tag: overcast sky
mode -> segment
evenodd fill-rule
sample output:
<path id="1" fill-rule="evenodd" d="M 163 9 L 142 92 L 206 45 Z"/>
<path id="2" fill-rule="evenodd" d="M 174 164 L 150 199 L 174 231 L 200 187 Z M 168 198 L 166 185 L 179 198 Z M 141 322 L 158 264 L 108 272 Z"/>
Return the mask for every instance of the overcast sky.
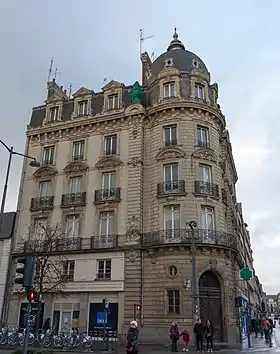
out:
<path id="1" fill-rule="evenodd" d="M 228 122 L 239 177 L 238 188 L 238 200 L 242 201 L 245 217 L 251 233 L 256 271 L 267 292 L 274 293 L 279 291 L 280 277 L 278 261 L 280 252 L 280 235 L 277 212 L 279 203 L 279 181 L 280 175 L 279 158 L 280 139 L 277 132 L 280 126 L 279 108 L 280 86 L 280 51 L 279 42 L 280 24 L 279 20 L 280 0 L 235 0 L 166 1 L 154 0 L 131 1 L 125 0 L 79 0 L 40 1 L 36 0 L 1 0 L 0 5 L 0 119 L 1 123 L 0 138 L 20 151 L 24 152 L 26 127 L 30 118 L 31 108 L 44 102 L 47 77 L 51 57 L 55 58 L 55 65 L 61 73 L 57 81 L 66 87 L 72 84 L 74 91 L 83 86 L 99 91 L 103 84 L 104 78 L 113 79 L 130 84 L 140 79 L 139 42 L 139 29 L 143 28 L 144 36 L 155 36 L 144 43 L 144 49 L 159 56 L 164 51 L 171 40 L 174 25 L 187 49 L 194 52 L 203 59 L 211 73 L 212 81 L 218 82 L 220 93 L 219 101 Z M 14 157 L 6 207 L 6 211 L 15 210 L 22 159 Z M 0 147 L 1 168 L 0 173 L 0 186 L 4 184 L 4 175 L 8 154 Z"/>

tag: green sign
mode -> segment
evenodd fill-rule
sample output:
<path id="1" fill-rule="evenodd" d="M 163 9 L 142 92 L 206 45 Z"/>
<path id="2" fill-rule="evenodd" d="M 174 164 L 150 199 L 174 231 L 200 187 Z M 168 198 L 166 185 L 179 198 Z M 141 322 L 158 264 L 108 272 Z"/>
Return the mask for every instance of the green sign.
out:
<path id="1" fill-rule="evenodd" d="M 240 270 L 240 278 L 245 281 L 248 281 L 252 279 L 253 277 L 253 273 L 251 269 L 247 267 L 246 267 Z"/>
<path id="2" fill-rule="evenodd" d="M 129 96 L 131 104 L 132 103 L 142 103 L 143 101 L 144 95 L 143 90 L 138 81 L 137 81 L 133 84 L 132 89 L 132 90 Z"/>

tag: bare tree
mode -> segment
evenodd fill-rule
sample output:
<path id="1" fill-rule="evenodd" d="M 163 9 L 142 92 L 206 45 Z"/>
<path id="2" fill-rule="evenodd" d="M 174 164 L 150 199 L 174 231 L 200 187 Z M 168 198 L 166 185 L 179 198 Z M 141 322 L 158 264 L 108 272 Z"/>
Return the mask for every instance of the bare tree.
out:
<path id="1" fill-rule="evenodd" d="M 77 249 L 79 239 L 68 238 L 61 230 L 59 223 L 53 226 L 45 225 L 43 222 L 35 226 L 30 232 L 29 240 L 23 242 L 18 245 L 15 251 L 17 253 L 33 254 L 36 258 L 36 269 L 34 283 L 35 290 L 41 294 L 44 299 L 44 294 L 58 292 L 63 292 L 63 289 L 68 279 L 68 274 L 64 272 L 64 266 L 68 260 L 65 254 L 68 251 Z M 41 304 L 39 302 L 37 318 L 36 329 L 37 331 L 39 327 Z"/>

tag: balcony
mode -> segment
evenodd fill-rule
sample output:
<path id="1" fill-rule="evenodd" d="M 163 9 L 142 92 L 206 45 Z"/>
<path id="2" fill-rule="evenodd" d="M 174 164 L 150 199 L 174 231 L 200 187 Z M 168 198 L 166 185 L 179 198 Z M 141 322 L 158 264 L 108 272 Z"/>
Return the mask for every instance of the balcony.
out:
<path id="1" fill-rule="evenodd" d="M 35 211 L 48 210 L 53 208 L 54 198 L 54 196 L 46 196 L 44 197 L 40 197 L 32 198 L 31 201 L 30 207 L 30 211 Z"/>
<path id="2" fill-rule="evenodd" d="M 62 195 L 61 203 L 61 207 L 67 207 L 84 206 L 86 203 L 86 192 L 82 192 L 78 193 L 74 193 L 66 194 Z"/>
<path id="3" fill-rule="evenodd" d="M 204 141 L 198 140 L 197 142 L 197 146 L 200 146 L 198 147 L 209 149 L 210 147 L 210 143 L 208 141 Z"/>
<path id="4" fill-rule="evenodd" d="M 143 247 L 157 246 L 167 244 L 174 244 L 172 243 L 190 245 L 192 240 L 192 231 L 188 229 L 176 229 L 172 230 L 161 230 L 153 232 L 143 233 Z M 238 241 L 235 235 L 230 234 L 223 232 L 214 230 L 198 229 L 194 229 L 195 243 L 198 245 L 213 245 L 221 247 L 230 248 L 238 251 Z"/>
<path id="5" fill-rule="evenodd" d="M 107 235 L 93 236 L 91 239 L 91 248 L 94 249 L 105 249 L 118 247 L 118 235 L 114 234 L 110 234 L 112 235 Z"/>
<path id="6" fill-rule="evenodd" d="M 184 195 L 186 194 L 185 189 L 185 181 L 183 180 L 179 180 L 177 181 L 172 181 L 160 183 L 157 186 L 157 196 L 160 197 L 164 197 L 172 195 Z"/>
<path id="7" fill-rule="evenodd" d="M 72 161 L 83 161 L 84 159 L 84 154 L 76 154 L 78 155 L 73 155 L 72 157 Z"/>
<path id="8" fill-rule="evenodd" d="M 113 189 L 103 189 L 97 190 L 95 191 L 94 202 L 95 204 L 99 204 L 107 202 L 119 202 L 120 200 L 120 188 L 115 188 Z"/>
<path id="9" fill-rule="evenodd" d="M 174 140 L 166 140 L 164 141 L 164 145 L 165 147 L 176 146 L 178 145 L 177 139 L 172 139 Z"/>
<path id="10" fill-rule="evenodd" d="M 200 195 L 205 195 L 210 196 L 215 198 L 219 198 L 219 189 L 218 185 L 215 184 L 210 182 L 199 181 L 195 181 L 194 183 L 195 189 L 195 194 Z"/>
<path id="11" fill-rule="evenodd" d="M 227 192 L 226 191 L 223 187 L 221 190 L 222 200 L 227 206 L 228 203 Z"/>
<path id="12" fill-rule="evenodd" d="M 98 272 L 96 275 L 96 280 L 111 280 L 111 272 L 107 272 L 103 273 L 104 272 Z"/>

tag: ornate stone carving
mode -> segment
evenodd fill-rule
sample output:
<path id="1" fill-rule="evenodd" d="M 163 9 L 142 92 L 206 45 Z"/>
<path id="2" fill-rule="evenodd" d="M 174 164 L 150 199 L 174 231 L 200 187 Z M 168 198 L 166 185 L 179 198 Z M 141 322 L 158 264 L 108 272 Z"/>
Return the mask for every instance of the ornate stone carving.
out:
<path id="1" fill-rule="evenodd" d="M 126 108 L 125 112 L 125 116 L 128 116 L 137 115 L 145 112 L 145 110 L 143 106 L 141 105 L 143 104 L 138 103 L 134 103 L 130 105 Z"/>
<path id="2" fill-rule="evenodd" d="M 136 251 L 129 251 L 127 255 L 129 259 L 131 262 L 135 262 L 137 259 L 138 258 L 137 253 Z"/>
<path id="3" fill-rule="evenodd" d="M 64 169 L 64 173 L 66 174 L 70 174 L 79 172 L 83 172 L 87 170 L 88 169 L 88 165 L 85 163 L 81 161 L 72 161 L 74 162 L 70 162 Z"/>
<path id="4" fill-rule="evenodd" d="M 217 267 L 217 260 L 215 259 L 210 258 L 209 263 L 210 268 L 216 269 Z"/>
<path id="5" fill-rule="evenodd" d="M 171 77 L 175 75 L 179 75 L 179 70 L 174 67 L 165 67 L 165 68 L 161 70 L 158 76 L 158 78 L 166 78 L 171 79 Z"/>
<path id="6" fill-rule="evenodd" d="M 126 239 L 126 243 L 133 244 L 138 243 L 140 239 L 141 233 L 141 226 L 140 219 L 139 219 L 134 216 L 132 218 L 128 220 L 127 225 Z"/>
<path id="7" fill-rule="evenodd" d="M 73 96 L 74 98 L 90 95 L 94 94 L 93 93 L 93 91 L 88 89 L 84 87 L 82 87 L 77 91 L 73 94 Z"/>
<path id="8" fill-rule="evenodd" d="M 97 169 L 110 168 L 114 168 L 119 166 L 123 163 L 122 162 L 119 157 L 113 156 L 105 156 L 101 158 L 100 158 L 98 162 L 97 162 L 95 166 Z"/>
<path id="9" fill-rule="evenodd" d="M 52 177 L 57 173 L 57 170 L 54 168 L 50 166 L 43 166 L 39 168 L 33 173 L 33 175 L 35 178 Z"/>
<path id="10" fill-rule="evenodd" d="M 195 150 L 192 155 L 194 159 L 195 158 L 202 159 L 210 161 L 215 162 L 217 161 L 214 152 L 211 151 L 213 150 L 208 149 L 200 148 L 196 150 Z"/>
<path id="11" fill-rule="evenodd" d="M 137 157 L 134 157 L 130 159 L 127 163 L 127 165 L 135 168 L 136 167 L 139 165 L 142 165 L 143 163 L 142 159 L 141 159 Z"/>
<path id="12" fill-rule="evenodd" d="M 171 159 L 175 159 L 182 158 L 185 156 L 185 152 L 180 149 L 181 148 L 175 147 L 165 147 L 167 148 L 163 148 L 157 153 L 156 158 L 159 161 Z"/>
<path id="13" fill-rule="evenodd" d="M 209 72 L 206 71 L 206 70 L 199 68 L 195 68 L 191 71 L 190 76 L 193 76 L 198 77 L 207 81 L 210 81 L 210 76 Z"/>

